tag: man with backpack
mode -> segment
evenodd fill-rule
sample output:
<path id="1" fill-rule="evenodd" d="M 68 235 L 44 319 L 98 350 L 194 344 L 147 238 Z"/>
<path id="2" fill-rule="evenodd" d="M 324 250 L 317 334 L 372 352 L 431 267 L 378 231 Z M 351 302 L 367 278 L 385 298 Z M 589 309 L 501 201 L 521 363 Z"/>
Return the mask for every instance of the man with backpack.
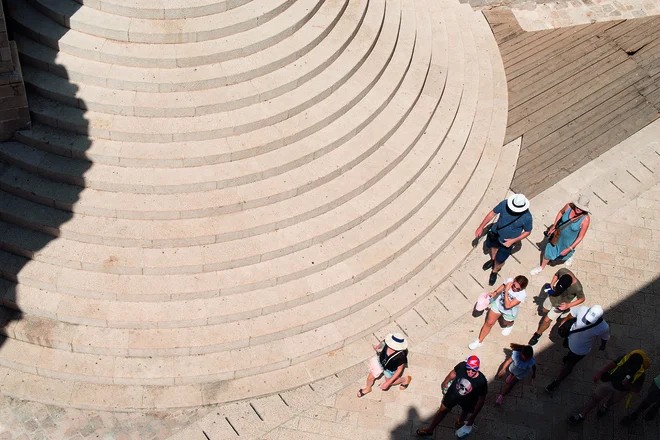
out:
<path id="1" fill-rule="evenodd" d="M 511 253 L 513 245 L 530 235 L 533 225 L 533 218 L 529 210 L 530 202 L 523 194 L 513 194 L 507 200 L 503 200 L 487 214 L 475 232 L 476 239 L 482 235 L 486 226 L 495 216 L 499 215 L 497 221 L 489 226 L 485 243 L 490 253 L 490 260 L 483 265 L 483 270 L 492 269 L 489 279 L 489 285 L 493 286 L 497 280 L 497 275 L 504 263 Z"/>
<path id="2" fill-rule="evenodd" d="M 576 311 L 576 318 L 572 318 L 570 314 L 562 323 L 559 330 L 560 336 L 564 336 L 564 346 L 568 348 L 569 352 L 563 359 L 563 366 L 557 379 L 551 382 L 546 388 L 547 392 L 552 393 L 559 385 L 573 370 L 575 366 L 580 361 L 591 351 L 594 342 L 599 338 L 601 342 L 599 350 L 605 350 L 607 342 L 610 338 L 609 325 L 603 319 L 603 308 L 597 304 L 591 307 L 581 306 Z M 568 328 L 565 332 L 561 330 Z"/>

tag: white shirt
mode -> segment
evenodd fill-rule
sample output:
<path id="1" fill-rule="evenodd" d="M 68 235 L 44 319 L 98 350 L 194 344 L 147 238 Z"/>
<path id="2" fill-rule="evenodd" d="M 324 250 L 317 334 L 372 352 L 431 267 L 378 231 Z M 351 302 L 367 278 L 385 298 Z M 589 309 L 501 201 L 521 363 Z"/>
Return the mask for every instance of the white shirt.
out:
<path id="1" fill-rule="evenodd" d="M 571 351 L 578 355 L 585 355 L 589 353 L 596 339 L 610 340 L 609 325 L 603 320 L 600 324 L 583 331 L 576 333 L 570 334 L 568 338 L 568 344 Z M 571 330 L 575 330 L 589 325 L 584 322 L 583 319 L 590 307 L 583 306 L 578 309 L 577 320 L 571 327 Z"/>
<path id="2" fill-rule="evenodd" d="M 507 293 L 509 298 L 509 302 L 518 299 L 521 303 L 525 301 L 527 295 L 525 290 L 523 289 L 518 292 L 515 292 L 510 288 Z M 499 306 L 500 310 L 510 310 L 505 306 L 504 297 L 504 292 L 498 296 Z M 505 284 L 511 283 L 515 280 L 513 278 L 509 278 L 505 280 Z M 512 309 L 519 306 L 514 306 Z"/>

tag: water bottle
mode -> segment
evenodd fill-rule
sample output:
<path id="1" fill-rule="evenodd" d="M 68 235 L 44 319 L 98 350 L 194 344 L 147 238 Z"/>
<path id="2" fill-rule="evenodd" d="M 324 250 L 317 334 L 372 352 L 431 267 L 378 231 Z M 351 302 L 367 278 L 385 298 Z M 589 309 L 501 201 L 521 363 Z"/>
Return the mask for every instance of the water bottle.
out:
<path id="1" fill-rule="evenodd" d="M 554 290 L 550 284 L 549 283 L 545 283 L 543 287 L 543 291 L 549 296 L 551 296 L 555 294 Z"/>

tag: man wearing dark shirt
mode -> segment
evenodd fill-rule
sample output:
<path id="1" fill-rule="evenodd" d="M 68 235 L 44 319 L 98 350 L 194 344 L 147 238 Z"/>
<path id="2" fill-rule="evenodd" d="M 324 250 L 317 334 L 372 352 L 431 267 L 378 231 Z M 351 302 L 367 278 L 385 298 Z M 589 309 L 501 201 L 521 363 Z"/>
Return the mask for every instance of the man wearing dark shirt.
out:
<path id="1" fill-rule="evenodd" d="M 490 260 L 483 265 L 484 270 L 492 269 L 489 279 L 489 285 L 495 285 L 497 278 L 497 274 L 511 253 L 513 245 L 530 235 L 533 227 L 533 219 L 529 209 L 530 203 L 523 194 L 514 194 L 501 202 L 487 214 L 475 232 L 476 239 L 482 235 L 486 227 L 495 216 L 499 215 L 497 221 L 489 227 L 486 240 L 486 245 L 490 253 Z"/>
<path id="2" fill-rule="evenodd" d="M 467 360 L 456 365 L 452 371 L 448 374 L 442 384 L 444 395 L 440 408 L 436 413 L 429 427 L 417 429 L 416 433 L 420 436 L 432 436 L 437 427 L 454 406 L 459 405 L 462 410 L 456 425 L 459 438 L 464 438 L 470 431 L 476 417 L 483 406 L 488 389 L 486 377 L 479 371 L 480 361 L 477 356 L 470 356 Z M 462 435 L 458 433 L 462 430 Z"/>
<path id="3" fill-rule="evenodd" d="M 543 332 L 548 329 L 553 321 L 561 318 L 565 318 L 571 314 L 571 309 L 581 304 L 585 301 L 585 297 L 581 283 L 569 269 L 560 268 L 551 280 L 552 294 L 547 297 L 543 304 L 543 312 L 545 315 L 528 344 L 533 346 L 537 344 Z"/>

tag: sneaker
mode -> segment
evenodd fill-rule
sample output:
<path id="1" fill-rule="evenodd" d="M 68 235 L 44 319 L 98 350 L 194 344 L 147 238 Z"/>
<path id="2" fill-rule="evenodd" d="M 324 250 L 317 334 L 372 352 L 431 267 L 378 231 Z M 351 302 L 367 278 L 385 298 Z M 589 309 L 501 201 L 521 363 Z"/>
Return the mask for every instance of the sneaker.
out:
<path id="1" fill-rule="evenodd" d="M 482 344 L 484 343 L 479 342 L 479 340 L 477 339 L 468 345 L 468 347 L 470 350 L 474 350 L 484 345 Z"/>
<path id="2" fill-rule="evenodd" d="M 493 260 L 488 260 L 482 267 L 483 270 L 486 271 L 492 268 L 494 264 Z"/>
<path id="3" fill-rule="evenodd" d="M 557 381 L 552 381 L 550 384 L 545 387 L 546 392 L 551 393 L 555 390 L 558 386 L 559 385 Z"/>
<path id="4" fill-rule="evenodd" d="M 455 434 L 458 439 L 463 439 L 469 436 L 472 431 L 473 427 L 472 425 L 464 425 L 456 431 Z"/>
<path id="5" fill-rule="evenodd" d="M 635 421 L 637 419 L 638 415 L 639 414 L 633 413 L 630 414 L 625 416 L 621 419 L 620 423 L 625 426 L 629 425 Z"/>
<path id="6" fill-rule="evenodd" d="M 541 335 L 537 333 L 533 333 L 535 334 L 530 339 L 528 343 L 528 345 L 533 346 L 537 344 L 539 342 Z"/>
<path id="7" fill-rule="evenodd" d="M 502 394 L 498 395 L 498 396 L 496 400 L 496 404 L 498 405 L 502 405 L 503 403 L 503 398 L 504 398 Z"/>
<path id="8" fill-rule="evenodd" d="M 564 262 L 566 266 L 571 266 L 573 264 L 574 260 L 572 256 L 570 257 Z"/>
<path id="9" fill-rule="evenodd" d="M 496 283 L 497 279 L 497 273 L 493 272 L 492 271 L 489 277 L 489 285 L 492 286 Z"/>
<path id="10" fill-rule="evenodd" d="M 574 425 L 580 423 L 584 421 L 584 417 L 580 414 L 579 414 L 568 417 L 568 421 L 569 423 Z"/>
<path id="11" fill-rule="evenodd" d="M 507 336 L 511 334 L 513 326 L 513 325 L 506 327 L 502 329 L 501 333 L 503 336 Z"/>
<path id="12" fill-rule="evenodd" d="M 543 271 L 543 269 L 539 266 L 540 267 L 536 267 L 531 270 L 530 271 L 530 275 L 534 276 L 537 275 Z"/>

